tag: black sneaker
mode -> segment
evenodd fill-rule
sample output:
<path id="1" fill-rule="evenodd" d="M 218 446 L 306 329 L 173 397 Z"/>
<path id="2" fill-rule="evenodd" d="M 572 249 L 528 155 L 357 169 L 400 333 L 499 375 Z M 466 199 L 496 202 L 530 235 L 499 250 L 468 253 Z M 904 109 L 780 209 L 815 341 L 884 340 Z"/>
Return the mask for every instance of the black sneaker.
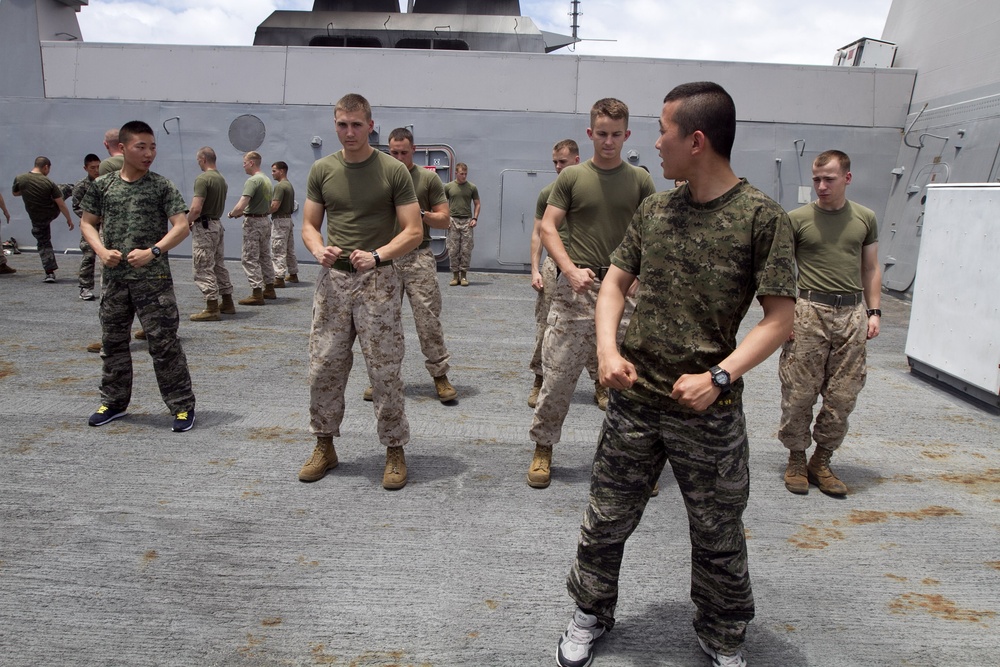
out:
<path id="1" fill-rule="evenodd" d="M 605 633 L 605 628 L 594 615 L 588 614 L 581 609 L 577 608 L 567 630 L 560 639 L 557 650 L 557 664 L 561 667 L 588 667 L 593 659 L 594 642 Z"/>
<path id="2" fill-rule="evenodd" d="M 172 427 L 172 432 L 184 432 L 188 431 L 193 427 L 195 420 L 195 413 L 193 408 L 192 410 L 178 412 L 175 416 Z"/>
<path id="3" fill-rule="evenodd" d="M 43 280 L 43 282 L 48 283 L 54 283 L 56 282 L 56 278 L 54 273 L 52 272 L 48 272 Z"/>
<path id="4" fill-rule="evenodd" d="M 102 426 L 114 420 L 124 417 L 127 413 L 124 409 L 120 410 L 105 405 L 101 405 L 96 412 L 91 415 L 88 421 L 89 425 L 93 427 Z"/>

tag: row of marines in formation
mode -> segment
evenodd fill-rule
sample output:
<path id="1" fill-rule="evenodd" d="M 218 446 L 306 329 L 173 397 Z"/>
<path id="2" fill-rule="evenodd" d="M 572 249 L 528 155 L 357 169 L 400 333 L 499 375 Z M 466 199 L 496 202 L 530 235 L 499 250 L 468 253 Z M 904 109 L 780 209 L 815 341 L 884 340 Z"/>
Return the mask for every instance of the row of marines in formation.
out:
<path id="1" fill-rule="evenodd" d="M 778 436 L 790 452 L 784 482 L 792 493 L 807 493 L 810 482 L 831 495 L 845 495 L 848 489 L 829 469 L 829 460 L 846 435 L 847 420 L 865 380 L 865 340 L 878 335 L 880 283 L 875 215 L 846 197 L 851 160 L 839 150 L 820 153 L 812 164 L 817 201 L 789 213 L 732 171 L 730 157 L 736 129 L 735 103 L 715 82 L 677 85 L 664 99 L 656 144 L 665 178 L 682 180 L 680 187 L 656 194 L 649 173 L 622 161 L 621 151 L 630 134 L 627 105 L 610 97 L 594 103 L 587 132 L 595 153 L 582 164 L 574 141 L 557 142 L 552 152 L 558 179 L 539 196 L 532 246 L 532 285 L 539 290 L 539 347 L 533 360 L 535 414 L 529 435 L 536 446 L 526 479 L 533 488 L 548 487 L 552 457 L 578 376 L 585 367 L 608 392 L 577 554 L 566 583 L 577 608 L 557 647 L 557 664 L 567 667 L 590 665 L 596 640 L 613 627 L 623 551 L 668 460 L 687 508 L 692 546 L 691 591 L 697 640 L 714 665 L 746 665 L 741 646 L 754 611 L 742 517 L 749 496 L 749 448 L 742 405 L 743 375 L 781 346 L 782 418 Z M 317 441 L 298 478 L 315 482 L 339 465 L 332 438 L 339 437 L 355 337 L 368 365 L 379 438 L 387 450 L 382 486 L 399 490 L 408 480 L 403 448 L 410 436 L 403 403 L 401 299 L 410 266 L 423 263 L 436 291 L 435 260 L 426 247 L 427 224 L 435 221 L 434 174 L 369 146 L 372 110 L 362 95 L 348 94 L 335 104 L 334 119 L 342 150 L 316 161 L 308 176 L 301 239 L 322 268 L 316 283 L 310 337 L 310 429 Z M 89 422 L 97 427 L 125 415 L 131 392 L 130 326 L 136 314 L 146 333 L 158 383 L 179 432 L 192 428 L 195 404 L 186 362 L 177 334 L 178 319 L 166 253 L 183 239 L 205 209 L 187 205 L 170 181 L 150 171 L 156 142 L 147 124 L 135 120 L 120 128 L 121 168 L 94 181 L 82 198 L 82 234 L 106 269 L 100 309 L 103 347 L 102 403 Z M 736 333 L 755 297 L 764 316 L 737 345 Z M 393 140 L 412 156 L 413 136 L 403 129 Z M 810 433 L 813 405 L 822 393 L 823 406 Z M 805 454 L 814 439 L 818 446 L 808 463 Z"/>

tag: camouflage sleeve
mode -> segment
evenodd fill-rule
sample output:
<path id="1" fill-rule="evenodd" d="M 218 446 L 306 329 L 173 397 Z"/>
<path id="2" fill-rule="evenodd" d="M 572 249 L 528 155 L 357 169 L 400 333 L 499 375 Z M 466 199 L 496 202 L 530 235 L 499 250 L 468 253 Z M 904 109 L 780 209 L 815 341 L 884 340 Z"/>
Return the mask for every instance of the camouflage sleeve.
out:
<path id="1" fill-rule="evenodd" d="M 87 190 L 80 203 L 80 208 L 84 211 L 100 217 L 102 216 L 102 206 L 103 186 L 109 181 L 104 177 L 98 177 Z M 76 200 L 74 196 L 74 209 Z"/>
<path id="2" fill-rule="evenodd" d="M 81 207 L 82 201 L 91 183 L 88 177 L 77 182 L 74 187 L 72 193 L 72 209 L 77 216 L 82 218 L 83 212 Z"/>
<path id="3" fill-rule="evenodd" d="M 796 297 L 796 281 L 794 271 L 794 248 L 791 224 L 787 214 L 782 211 L 761 221 L 763 224 L 755 224 L 753 253 L 755 270 L 754 277 L 757 296 L 779 296 Z"/>
<path id="4" fill-rule="evenodd" d="M 641 272 L 642 246 L 642 229 L 646 211 L 646 204 L 641 204 L 634 214 L 621 243 L 611 256 L 611 263 L 620 269 L 634 276 L 639 276 Z"/>
<path id="5" fill-rule="evenodd" d="M 180 213 L 186 213 L 188 209 L 182 195 L 178 189 L 171 181 L 164 179 L 165 183 L 163 202 L 163 209 L 168 218 L 170 218 Z"/>

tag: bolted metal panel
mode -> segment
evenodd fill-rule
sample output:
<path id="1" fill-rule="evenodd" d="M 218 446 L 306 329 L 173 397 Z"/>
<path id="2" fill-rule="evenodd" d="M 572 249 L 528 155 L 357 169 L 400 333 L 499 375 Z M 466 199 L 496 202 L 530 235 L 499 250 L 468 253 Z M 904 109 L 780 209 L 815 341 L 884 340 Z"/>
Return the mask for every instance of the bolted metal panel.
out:
<path id="1" fill-rule="evenodd" d="M 413 0 L 413 12 L 418 13 L 453 14 L 492 15 L 522 16 L 518 0 Z"/>
<path id="2" fill-rule="evenodd" d="M 313 11 L 328 11 L 351 12 L 356 11 L 379 12 L 400 12 L 398 0 L 314 0 Z"/>

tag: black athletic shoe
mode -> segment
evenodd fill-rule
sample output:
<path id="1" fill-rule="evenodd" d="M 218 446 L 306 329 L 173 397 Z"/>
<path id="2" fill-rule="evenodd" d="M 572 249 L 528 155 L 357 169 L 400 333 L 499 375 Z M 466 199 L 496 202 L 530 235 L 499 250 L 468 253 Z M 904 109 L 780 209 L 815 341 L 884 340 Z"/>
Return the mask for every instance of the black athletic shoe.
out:
<path id="1" fill-rule="evenodd" d="M 172 429 L 173 432 L 184 432 L 188 431 L 193 427 L 195 420 L 195 413 L 193 409 L 186 411 L 182 411 L 176 414 L 173 422 Z"/>
<path id="2" fill-rule="evenodd" d="M 127 414 L 125 410 L 119 410 L 105 405 L 101 405 L 96 412 L 91 415 L 88 421 L 89 425 L 93 427 L 102 426 L 112 421 L 123 417 Z"/>

